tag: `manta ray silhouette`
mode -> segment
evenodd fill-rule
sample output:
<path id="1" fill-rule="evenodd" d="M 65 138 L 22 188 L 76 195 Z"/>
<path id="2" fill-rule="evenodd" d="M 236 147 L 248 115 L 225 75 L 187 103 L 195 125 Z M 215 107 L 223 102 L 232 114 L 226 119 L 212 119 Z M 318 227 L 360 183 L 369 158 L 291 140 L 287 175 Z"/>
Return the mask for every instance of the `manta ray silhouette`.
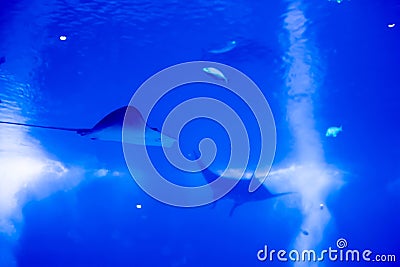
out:
<path id="1" fill-rule="evenodd" d="M 124 106 L 110 113 L 103 118 L 92 128 L 72 128 L 38 125 L 4 121 L 0 121 L 1 124 L 15 125 L 40 128 L 76 132 L 78 134 L 89 138 L 93 140 L 98 140 L 120 142 L 122 141 L 122 127 L 125 126 L 124 142 L 132 144 L 154 146 L 158 146 L 171 147 L 176 140 L 173 138 L 163 134 L 156 128 L 151 127 L 146 124 L 142 116 L 138 110 L 131 106 Z M 145 129 L 145 134 L 143 134 L 143 126 Z M 125 117 L 126 118 L 125 125 L 124 124 Z"/>
<path id="2" fill-rule="evenodd" d="M 264 185 L 260 186 L 257 190 L 253 192 L 249 192 L 249 188 L 251 179 L 243 179 L 243 176 L 232 190 L 223 197 L 235 201 L 230 211 L 229 216 L 232 216 L 237 207 L 241 206 L 243 204 L 250 202 L 262 201 L 268 199 L 290 194 L 293 194 L 293 192 L 289 192 L 274 194 L 269 191 Z M 237 179 L 238 178 L 228 177 L 221 177 L 217 174 L 212 171 L 208 168 L 204 168 L 204 165 L 199 161 L 199 156 L 195 153 L 196 158 L 199 165 L 203 170 L 201 171 L 204 178 L 207 182 L 209 184 L 218 178 L 219 179 L 230 179 L 228 180 Z M 222 189 L 215 186 L 210 185 L 214 195 Z M 213 202 L 214 206 L 216 205 L 216 202 Z"/>

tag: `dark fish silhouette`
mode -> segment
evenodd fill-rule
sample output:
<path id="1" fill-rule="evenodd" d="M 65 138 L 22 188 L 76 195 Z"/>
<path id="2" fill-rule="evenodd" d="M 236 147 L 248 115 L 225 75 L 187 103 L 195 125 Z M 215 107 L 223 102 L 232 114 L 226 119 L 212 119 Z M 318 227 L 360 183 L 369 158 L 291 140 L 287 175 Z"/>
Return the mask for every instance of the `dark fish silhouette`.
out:
<path id="1" fill-rule="evenodd" d="M 124 142 L 132 144 L 171 147 L 176 140 L 168 136 L 162 134 L 158 129 L 150 127 L 146 125 L 141 114 L 136 108 L 129 106 L 124 106 L 108 114 L 102 119 L 92 128 L 70 128 L 50 126 L 46 126 L 13 122 L 0 121 L 0 124 L 17 125 L 31 127 L 69 131 L 75 132 L 81 136 L 85 136 L 93 140 L 99 140 L 121 142 L 122 140 L 122 129 L 125 117 L 127 115 L 128 120 L 125 121 L 125 129 Z M 145 128 L 145 138 L 143 134 L 143 125 Z M 161 142 L 161 138 L 163 138 L 163 142 Z"/>
<path id="2" fill-rule="evenodd" d="M 228 41 L 224 46 L 210 49 L 209 51 L 208 49 L 208 53 L 215 54 L 220 54 L 228 52 L 232 50 L 236 47 L 236 41 Z"/>
<path id="3" fill-rule="evenodd" d="M 261 42 L 253 40 L 247 39 L 239 39 L 229 42 L 220 48 L 212 48 L 203 50 L 202 56 L 202 60 L 221 62 L 243 62 L 251 60 L 257 60 L 261 59 L 270 61 L 279 60 L 279 56 L 277 56 L 275 51 L 270 47 Z"/>
<path id="4" fill-rule="evenodd" d="M 1 65 L 6 62 L 6 58 L 7 57 L 3 56 L 1 57 L 0 58 L 0 65 Z"/>
<path id="5" fill-rule="evenodd" d="M 305 230 L 302 229 L 301 232 L 302 234 L 308 236 L 309 234 L 309 232 Z"/>
<path id="6" fill-rule="evenodd" d="M 233 200 L 234 204 L 230 211 L 229 216 L 232 216 L 237 207 L 241 206 L 243 204 L 250 202 L 262 201 L 268 199 L 290 194 L 293 192 L 288 192 L 276 194 L 271 193 L 265 186 L 260 186 L 257 190 L 253 192 L 249 192 L 249 190 L 251 179 L 243 179 L 242 177 L 232 190 L 227 194 L 223 197 Z M 209 184 L 218 178 L 221 179 L 238 179 L 231 177 L 221 177 L 217 174 L 213 172 L 208 168 L 204 168 L 204 165 L 198 159 L 197 161 L 200 167 L 205 169 L 201 171 L 203 176 L 207 182 Z M 216 186 L 210 185 L 212 190 L 214 193 L 219 192 L 223 188 L 217 188 Z M 196 154 L 198 153 L 194 153 L 197 159 L 200 157 Z"/>

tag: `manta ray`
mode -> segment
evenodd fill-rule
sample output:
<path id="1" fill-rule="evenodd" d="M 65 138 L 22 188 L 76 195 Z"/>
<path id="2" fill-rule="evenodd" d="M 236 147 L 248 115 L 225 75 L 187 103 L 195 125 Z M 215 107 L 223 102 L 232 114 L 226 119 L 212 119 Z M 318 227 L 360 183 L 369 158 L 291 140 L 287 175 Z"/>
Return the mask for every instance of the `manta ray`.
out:
<path id="1" fill-rule="evenodd" d="M 233 215 L 236 208 L 246 203 L 251 202 L 262 201 L 268 199 L 290 194 L 293 194 L 293 192 L 289 192 L 274 194 L 269 191 L 264 185 L 260 186 L 257 190 L 253 192 L 249 192 L 249 190 L 251 179 L 245 179 L 242 177 L 232 190 L 224 196 L 224 198 L 231 199 L 234 203 L 229 213 L 230 218 Z M 198 158 L 200 157 L 195 154 L 196 158 L 199 165 L 203 170 L 201 171 L 204 178 L 208 184 L 217 179 L 238 179 L 235 177 L 221 177 L 217 174 L 212 171 L 208 168 L 205 168 Z M 215 186 L 210 186 L 214 194 L 222 189 Z M 216 205 L 216 202 L 213 203 Z"/>
<path id="2" fill-rule="evenodd" d="M 93 140 L 100 140 L 107 141 L 122 142 L 122 129 L 124 125 L 124 142 L 132 144 L 141 145 L 156 146 L 171 147 L 176 140 L 173 138 L 161 133 L 158 129 L 147 125 L 139 111 L 135 108 L 131 106 L 125 106 L 115 110 L 107 115 L 91 128 L 70 128 L 21 123 L 4 121 L 0 121 L 0 124 L 16 125 L 23 126 L 68 131 L 75 132 L 80 135 L 87 137 Z M 143 127 L 145 130 L 145 135 L 143 135 Z"/>

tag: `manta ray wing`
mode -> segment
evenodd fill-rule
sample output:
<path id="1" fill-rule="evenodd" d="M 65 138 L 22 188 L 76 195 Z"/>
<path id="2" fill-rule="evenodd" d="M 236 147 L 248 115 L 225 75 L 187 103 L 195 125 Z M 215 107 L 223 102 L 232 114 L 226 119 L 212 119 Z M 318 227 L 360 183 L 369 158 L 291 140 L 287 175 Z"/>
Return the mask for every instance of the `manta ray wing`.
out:
<path id="1" fill-rule="evenodd" d="M 176 140 L 173 138 L 161 133 L 159 130 L 153 127 L 149 127 L 145 122 L 140 112 L 135 108 L 131 106 L 124 106 L 108 114 L 96 124 L 93 128 L 86 132 L 79 133 L 95 140 L 114 141 L 119 142 L 123 141 L 127 143 L 140 145 L 157 146 L 171 147 Z M 124 139 L 122 130 L 124 126 Z M 144 128 L 145 132 L 142 132 Z"/>
<path id="2" fill-rule="evenodd" d="M 59 130 L 76 132 L 78 134 L 89 138 L 93 140 L 97 140 L 121 142 L 122 140 L 122 130 L 125 118 L 127 118 L 125 124 L 125 128 L 127 136 L 124 138 L 124 142 L 141 145 L 158 146 L 171 147 L 176 140 L 171 137 L 161 133 L 158 129 L 150 127 L 145 123 L 141 114 L 136 108 L 129 106 L 125 106 L 113 111 L 100 120 L 93 128 L 71 128 L 51 126 L 47 126 L 14 122 L 0 121 L 0 124 L 14 125 L 38 128 Z M 145 129 L 145 133 L 143 133 L 143 129 Z"/>

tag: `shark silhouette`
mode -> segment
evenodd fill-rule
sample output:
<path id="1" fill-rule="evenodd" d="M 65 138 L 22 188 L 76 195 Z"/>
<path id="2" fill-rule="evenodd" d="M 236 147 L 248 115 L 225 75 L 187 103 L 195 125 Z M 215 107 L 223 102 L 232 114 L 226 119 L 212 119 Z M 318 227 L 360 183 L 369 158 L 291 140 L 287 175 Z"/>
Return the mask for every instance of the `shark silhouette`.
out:
<path id="1" fill-rule="evenodd" d="M 264 185 L 260 186 L 257 190 L 253 192 L 249 192 L 249 190 L 251 179 L 243 179 L 243 176 L 232 190 L 223 197 L 235 201 L 230 211 L 229 216 L 232 216 L 235 210 L 240 206 L 246 203 L 251 202 L 262 201 L 268 199 L 290 194 L 293 194 L 293 192 L 289 192 L 274 194 L 269 191 Z M 202 169 L 202 174 L 207 183 L 209 184 L 218 178 L 219 179 L 238 179 L 231 177 L 221 177 L 217 174 L 212 171 L 208 168 L 204 168 L 204 165 L 199 161 L 199 156 L 195 153 L 196 159 L 197 157 L 197 162 Z M 212 190 L 214 194 L 222 189 L 212 185 L 210 185 Z M 214 206 L 217 204 L 214 202 Z"/>
<path id="2" fill-rule="evenodd" d="M 176 140 L 173 138 L 163 134 L 156 128 L 151 127 L 146 124 L 142 116 L 138 110 L 131 106 L 124 106 L 110 113 L 103 118 L 92 128 L 70 128 L 21 123 L 4 121 L 0 121 L 0 124 L 16 125 L 23 126 L 68 131 L 75 132 L 80 135 L 87 137 L 93 140 L 98 140 L 120 142 L 122 141 L 122 129 L 125 125 L 124 142 L 132 144 L 154 146 L 158 146 L 171 147 Z M 143 135 L 143 126 L 145 129 L 145 135 Z M 124 126 L 125 117 L 127 119 Z"/>

